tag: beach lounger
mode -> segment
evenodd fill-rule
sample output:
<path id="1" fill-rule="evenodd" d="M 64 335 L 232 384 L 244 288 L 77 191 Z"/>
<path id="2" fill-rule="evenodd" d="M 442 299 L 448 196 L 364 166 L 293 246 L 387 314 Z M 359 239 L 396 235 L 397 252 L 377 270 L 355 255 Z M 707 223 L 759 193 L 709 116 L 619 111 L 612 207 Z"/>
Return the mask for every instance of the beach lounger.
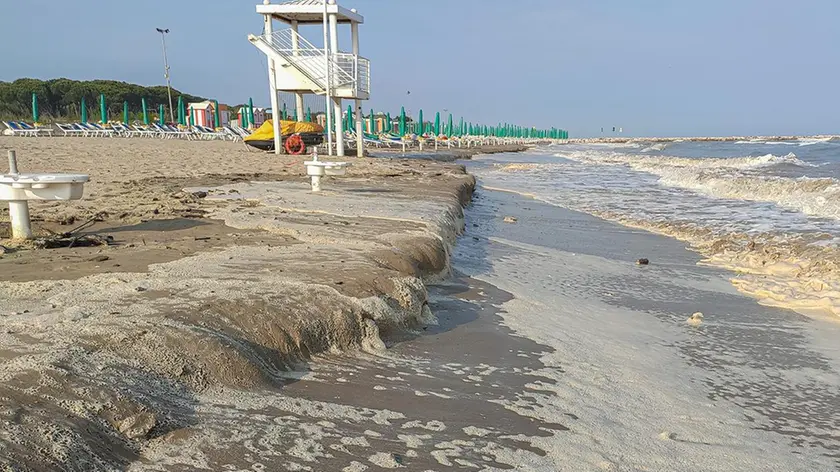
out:
<path id="1" fill-rule="evenodd" d="M 132 136 L 130 128 L 126 124 L 122 123 L 114 123 L 110 125 L 110 126 L 116 136 L 125 137 L 130 137 Z"/>
<path id="2" fill-rule="evenodd" d="M 194 136 L 192 132 L 187 130 L 181 129 L 179 126 L 167 124 L 163 124 L 163 128 L 169 131 L 169 137 L 179 138 L 180 139 L 185 138 L 191 140 Z"/>
<path id="3" fill-rule="evenodd" d="M 162 125 L 158 123 L 152 123 L 150 127 L 154 130 L 156 137 L 163 139 L 171 139 L 174 133 L 169 129 L 166 128 Z"/>
<path id="4" fill-rule="evenodd" d="M 58 129 L 62 132 L 64 137 L 79 136 L 83 136 L 85 132 L 83 129 L 76 124 L 57 124 Z"/>
<path id="5" fill-rule="evenodd" d="M 10 121 L 3 121 L 4 126 L 8 129 L 12 136 L 32 136 L 33 134 L 21 128 L 16 122 Z"/>
<path id="6" fill-rule="evenodd" d="M 83 137 L 97 137 L 102 135 L 100 128 L 95 127 L 90 123 L 77 123 L 76 125 L 83 130 Z"/>
<path id="7" fill-rule="evenodd" d="M 154 137 L 158 133 L 149 126 L 141 125 L 131 125 L 132 130 L 131 132 L 133 136 L 148 137 Z"/>
<path id="8" fill-rule="evenodd" d="M 52 136 L 53 132 L 52 127 L 36 127 L 27 123 L 22 121 L 18 121 L 17 123 L 19 127 L 30 133 L 34 136 L 39 136 L 43 135 Z"/>
<path id="9" fill-rule="evenodd" d="M 251 133 L 252 132 L 248 130 L 236 125 L 231 125 L 231 128 L 238 134 L 243 138 L 248 137 Z"/>
<path id="10" fill-rule="evenodd" d="M 226 134 L 224 133 L 218 132 L 211 128 L 198 125 L 194 125 L 192 128 L 197 137 L 204 140 L 209 140 L 226 139 Z"/>
<path id="11" fill-rule="evenodd" d="M 24 122 L 16 121 L 3 121 L 4 124 L 13 136 L 36 137 L 42 134 L 47 134 L 51 135 L 53 129 L 49 128 L 36 128 Z"/>
<path id="12" fill-rule="evenodd" d="M 243 139 L 244 138 L 229 126 L 225 126 L 222 128 L 227 138 L 233 141 L 242 141 Z"/>
<path id="13" fill-rule="evenodd" d="M 102 125 L 97 123 L 88 123 L 89 127 L 90 126 L 98 132 L 98 136 L 107 137 L 112 137 L 116 134 L 114 130 L 106 125 Z"/>

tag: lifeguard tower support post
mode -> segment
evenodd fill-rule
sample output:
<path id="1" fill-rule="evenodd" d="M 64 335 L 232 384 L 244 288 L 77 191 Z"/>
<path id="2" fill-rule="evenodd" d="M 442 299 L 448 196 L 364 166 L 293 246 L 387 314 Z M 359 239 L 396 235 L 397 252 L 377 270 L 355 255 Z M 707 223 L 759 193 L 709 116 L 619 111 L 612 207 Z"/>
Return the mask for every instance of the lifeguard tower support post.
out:
<path id="1" fill-rule="evenodd" d="M 342 121 L 342 98 L 355 100 L 356 120 L 357 154 L 361 157 L 363 153 L 362 113 L 361 100 L 370 99 L 370 75 L 369 60 L 359 55 L 359 26 L 365 19 L 354 9 L 346 9 L 338 5 L 335 0 L 296 0 L 273 4 L 268 0 L 264 0 L 262 5 L 257 5 L 256 12 L 264 16 L 265 27 L 262 35 L 249 35 L 248 40 L 267 56 L 274 128 L 275 153 L 279 154 L 282 148 L 278 110 L 278 91 L 294 92 L 298 120 L 304 120 L 303 95 L 308 93 L 326 96 L 327 108 L 332 103 L 337 156 L 344 156 L 344 145 Z M 299 26 L 323 24 L 325 49 L 318 48 L 299 34 Z M 350 24 L 352 37 L 352 53 L 340 52 L 338 46 L 338 24 Z M 273 27 L 274 19 L 289 24 L 289 28 L 275 31 Z"/>

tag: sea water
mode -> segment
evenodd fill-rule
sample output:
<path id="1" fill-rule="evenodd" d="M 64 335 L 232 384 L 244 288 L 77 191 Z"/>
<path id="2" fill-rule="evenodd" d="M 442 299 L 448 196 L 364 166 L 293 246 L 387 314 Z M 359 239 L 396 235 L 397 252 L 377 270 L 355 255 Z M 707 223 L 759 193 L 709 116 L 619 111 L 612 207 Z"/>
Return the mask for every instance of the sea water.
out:
<path id="1" fill-rule="evenodd" d="M 555 469 L 534 466 L 531 470 L 700 470 L 719 471 L 786 470 L 836 470 L 840 461 L 840 353 L 836 348 L 840 327 L 830 309 L 834 306 L 829 288 L 813 285 L 819 277 L 827 287 L 834 282 L 830 257 L 836 249 L 837 220 L 815 212 L 829 213 L 840 148 L 835 142 L 802 141 L 785 143 L 685 143 L 620 146 L 545 146 L 525 153 L 481 156 L 466 164 L 481 186 L 468 215 L 468 237 L 462 238 L 452 257 L 456 270 L 510 293 L 513 298 L 500 306 L 503 323 L 517 334 L 549 347 L 540 358 L 544 368 L 532 373 L 543 378 L 516 397 L 500 401 L 506 408 L 539 421 L 565 424 L 570 430 L 527 440 L 544 451 Z M 827 309 L 806 315 L 784 308 L 762 306 L 735 288 L 773 304 L 805 304 L 828 297 Z M 697 266 L 700 257 L 684 247 L 700 251 L 710 264 Z M 703 312 L 702 323 L 687 322 L 694 312 Z M 635 264 L 636 257 L 650 258 L 650 266 Z M 510 191 L 527 197 L 508 197 Z"/>
<path id="2" fill-rule="evenodd" d="M 840 141 L 804 139 L 797 141 L 634 143 L 623 145 L 566 145 L 538 147 L 520 155 L 489 156 L 482 158 L 475 165 L 486 186 L 505 188 L 529 194 L 541 201 L 588 213 L 629 226 L 648 230 L 680 239 L 706 256 L 706 262 L 730 269 L 740 274 L 735 282 L 741 290 L 760 298 L 763 303 L 816 312 L 840 314 Z"/>

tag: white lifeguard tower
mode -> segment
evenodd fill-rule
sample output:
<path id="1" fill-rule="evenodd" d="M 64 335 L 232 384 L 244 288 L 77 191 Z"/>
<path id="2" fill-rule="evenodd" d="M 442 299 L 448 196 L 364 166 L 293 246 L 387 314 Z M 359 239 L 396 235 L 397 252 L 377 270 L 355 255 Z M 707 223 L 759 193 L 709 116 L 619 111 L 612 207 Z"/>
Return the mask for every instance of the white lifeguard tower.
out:
<path id="1" fill-rule="evenodd" d="M 348 10 L 338 5 L 335 0 L 296 0 L 273 4 L 268 0 L 264 0 L 262 5 L 257 5 L 256 12 L 264 16 L 264 33 L 260 35 L 249 35 L 248 40 L 267 56 L 268 63 L 272 110 L 278 110 L 278 91 L 294 92 L 298 120 L 304 120 L 303 94 L 325 95 L 327 102 L 328 123 L 334 126 L 336 155 L 344 156 L 344 132 L 342 124 L 342 99 L 353 99 L 355 103 L 357 150 L 358 157 L 363 155 L 362 113 L 361 100 L 370 99 L 370 74 L 369 61 L 359 55 L 359 26 L 365 19 L 353 9 Z M 299 34 L 299 26 L 323 24 L 324 48 L 317 48 Z M 352 37 L 352 53 L 340 52 L 338 45 L 338 24 L 350 24 Z M 282 151 L 279 119 L 274 119 L 275 154 Z M 273 25 L 274 19 L 289 24 L 289 28 L 275 31 Z M 328 141 L 332 139 L 327 130 Z M 328 151 L 332 155 L 332 145 Z M 330 101 L 333 109 L 330 114 Z"/>

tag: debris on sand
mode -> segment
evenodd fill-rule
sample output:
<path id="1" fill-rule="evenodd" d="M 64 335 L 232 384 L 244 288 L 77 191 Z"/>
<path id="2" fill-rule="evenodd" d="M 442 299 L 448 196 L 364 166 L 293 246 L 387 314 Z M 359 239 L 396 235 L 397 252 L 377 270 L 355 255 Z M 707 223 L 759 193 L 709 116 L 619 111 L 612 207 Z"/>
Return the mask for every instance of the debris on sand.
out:
<path id="1" fill-rule="evenodd" d="M 511 216 L 506 216 L 503 221 L 506 223 L 515 223 L 519 220 L 515 217 Z"/>
<path id="2" fill-rule="evenodd" d="M 75 247 L 108 246 L 113 240 L 113 236 L 103 236 L 95 234 L 90 235 L 76 236 L 69 236 L 65 237 L 61 236 L 40 238 L 33 240 L 32 244 L 35 249 L 50 249 L 68 247 L 68 248 Z"/>
<path id="3" fill-rule="evenodd" d="M 145 412 L 141 412 L 128 417 L 121 421 L 118 428 L 120 432 L 129 439 L 138 439 L 147 438 L 152 429 L 156 426 L 157 422 L 155 418 L 151 413 Z"/>
<path id="4" fill-rule="evenodd" d="M 646 258 L 641 258 L 636 261 L 637 266 L 638 265 L 649 265 L 649 260 Z"/>
<path id="5" fill-rule="evenodd" d="M 690 325 L 693 326 L 699 326 L 702 324 L 703 320 L 703 314 L 700 312 L 696 312 L 690 316 L 686 322 Z"/>

